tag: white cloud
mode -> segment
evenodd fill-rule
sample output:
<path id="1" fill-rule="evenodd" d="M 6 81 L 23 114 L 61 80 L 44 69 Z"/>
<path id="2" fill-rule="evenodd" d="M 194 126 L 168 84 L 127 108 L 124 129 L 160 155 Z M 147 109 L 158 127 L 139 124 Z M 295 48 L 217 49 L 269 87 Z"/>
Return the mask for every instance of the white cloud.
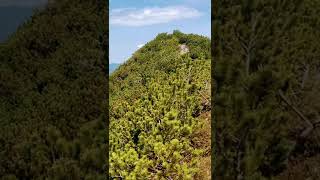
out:
<path id="1" fill-rule="evenodd" d="M 186 19 L 198 17 L 202 15 L 199 11 L 193 8 L 186 7 L 182 6 L 167 6 L 169 7 L 164 7 L 160 8 L 158 7 L 138 9 L 134 8 L 113 9 L 110 14 L 110 24 L 116 25 L 127 26 L 143 26 L 163 23 L 167 23 L 176 20 Z"/>
<path id="2" fill-rule="evenodd" d="M 136 47 L 141 48 L 146 44 L 140 44 Z"/>

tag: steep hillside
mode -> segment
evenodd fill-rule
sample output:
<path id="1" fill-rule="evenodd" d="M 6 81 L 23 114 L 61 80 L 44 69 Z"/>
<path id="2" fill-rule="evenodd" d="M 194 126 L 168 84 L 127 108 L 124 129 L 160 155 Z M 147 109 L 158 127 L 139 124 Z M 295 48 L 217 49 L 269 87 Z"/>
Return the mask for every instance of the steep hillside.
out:
<path id="1" fill-rule="evenodd" d="M 105 161 L 106 145 L 106 115 L 108 72 L 106 72 L 107 58 L 106 52 L 108 39 L 107 34 L 107 6 L 106 1 L 94 0 L 85 1 L 79 0 L 56 0 L 50 6 L 36 13 L 26 22 L 0 47 L 0 174 L 0 179 L 105 179 Z"/>
<path id="2" fill-rule="evenodd" d="M 210 56 L 210 39 L 201 36 L 190 34 L 184 34 L 175 30 L 173 34 L 162 33 L 135 53 L 127 62 L 122 65 L 111 75 L 109 83 L 110 87 L 109 110 L 110 121 L 109 148 L 110 176 L 121 176 L 127 179 L 157 179 L 161 178 L 172 179 L 192 179 L 196 178 L 205 179 L 209 177 L 206 170 L 200 172 L 200 167 L 210 169 L 210 157 L 210 124 L 210 88 L 210 69 L 211 65 Z"/>

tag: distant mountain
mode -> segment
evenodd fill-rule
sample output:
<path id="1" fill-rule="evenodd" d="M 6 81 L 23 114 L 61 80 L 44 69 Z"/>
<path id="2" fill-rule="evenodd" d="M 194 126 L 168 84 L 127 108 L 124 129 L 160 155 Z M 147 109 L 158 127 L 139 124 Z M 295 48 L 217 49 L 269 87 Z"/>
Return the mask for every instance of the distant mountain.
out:
<path id="1" fill-rule="evenodd" d="M 110 64 L 109 65 L 109 74 L 110 74 L 117 69 L 120 65 L 119 63 L 112 63 Z"/>

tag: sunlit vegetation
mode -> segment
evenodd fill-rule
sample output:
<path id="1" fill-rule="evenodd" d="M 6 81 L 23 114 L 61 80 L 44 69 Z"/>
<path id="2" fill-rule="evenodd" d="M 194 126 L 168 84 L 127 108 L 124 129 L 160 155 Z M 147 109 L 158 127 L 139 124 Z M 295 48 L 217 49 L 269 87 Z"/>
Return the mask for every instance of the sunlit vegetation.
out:
<path id="1" fill-rule="evenodd" d="M 110 118 L 109 139 L 109 161 L 110 165 L 109 174 L 114 177 L 122 177 L 126 179 L 193 179 L 199 171 L 199 159 L 210 151 L 210 147 L 204 148 L 195 144 L 196 139 L 195 132 L 203 127 L 204 122 L 200 115 L 210 111 L 210 87 L 210 71 L 211 65 L 210 56 L 210 39 L 201 36 L 190 34 L 184 34 L 175 30 L 172 34 L 160 33 L 156 38 L 134 53 L 132 57 L 117 69 L 110 77 L 109 114 Z M 185 45 L 189 50 L 181 54 L 181 45 Z"/>

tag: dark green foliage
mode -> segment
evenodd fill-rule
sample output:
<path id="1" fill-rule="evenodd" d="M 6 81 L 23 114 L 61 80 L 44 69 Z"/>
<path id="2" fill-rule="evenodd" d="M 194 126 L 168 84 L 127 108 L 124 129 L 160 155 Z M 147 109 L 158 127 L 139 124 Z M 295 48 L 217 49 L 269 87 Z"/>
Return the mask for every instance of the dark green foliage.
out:
<path id="1" fill-rule="evenodd" d="M 112 176 L 121 176 L 127 179 L 147 179 L 154 178 L 159 179 L 163 178 L 176 179 L 193 179 L 194 175 L 198 173 L 198 159 L 202 153 L 203 149 L 197 149 L 191 141 L 191 138 L 196 129 L 202 125 L 199 119 L 200 113 L 207 111 L 204 107 L 200 93 L 209 95 L 210 87 L 209 83 L 210 75 L 210 39 L 196 35 L 188 34 L 188 35 L 175 30 L 173 34 L 160 34 L 153 40 L 140 49 L 124 64 L 119 67 L 110 77 L 110 147 L 109 151 L 110 159 L 110 169 L 109 174 Z M 190 52 L 185 54 L 180 54 L 180 45 L 183 44 L 190 48 Z M 193 53 L 196 57 L 192 58 Z"/>
<path id="2" fill-rule="evenodd" d="M 319 142 L 315 140 L 318 129 L 314 128 L 308 137 L 301 137 L 302 132 L 308 125 L 293 107 L 297 109 L 312 122 L 316 122 L 319 110 L 318 87 L 319 79 L 315 79 L 319 65 L 319 46 L 319 19 L 317 13 L 319 9 L 319 1 L 311 0 L 300 1 L 292 0 L 247 0 L 235 2 L 219 1 L 213 24 L 218 27 L 214 29 L 215 34 L 212 40 L 215 44 L 213 58 L 215 65 L 214 69 L 215 91 L 215 104 L 214 113 L 216 124 L 217 140 L 215 148 L 217 152 L 215 174 L 218 179 L 269 179 L 276 178 L 280 173 L 290 169 L 290 161 L 306 152 L 316 154 L 311 148 L 303 148 L 303 152 L 297 154 L 296 150 L 303 147 L 305 143 L 312 143 L 316 147 L 320 146 Z M 313 101 L 306 98 L 309 96 L 314 97 Z M 306 85 L 307 81 L 309 85 L 307 89 Z M 289 101 L 290 105 L 285 100 Z"/>
<path id="3" fill-rule="evenodd" d="M 105 160 L 106 146 L 106 113 L 107 85 L 108 81 L 106 68 L 107 27 L 104 19 L 107 17 L 108 10 L 106 2 L 98 0 L 85 1 L 75 0 L 60 0 L 37 12 L 12 35 L 8 41 L 0 47 L 0 144 L 1 148 L 0 155 L 0 178 L 11 179 L 105 179 Z"/>

